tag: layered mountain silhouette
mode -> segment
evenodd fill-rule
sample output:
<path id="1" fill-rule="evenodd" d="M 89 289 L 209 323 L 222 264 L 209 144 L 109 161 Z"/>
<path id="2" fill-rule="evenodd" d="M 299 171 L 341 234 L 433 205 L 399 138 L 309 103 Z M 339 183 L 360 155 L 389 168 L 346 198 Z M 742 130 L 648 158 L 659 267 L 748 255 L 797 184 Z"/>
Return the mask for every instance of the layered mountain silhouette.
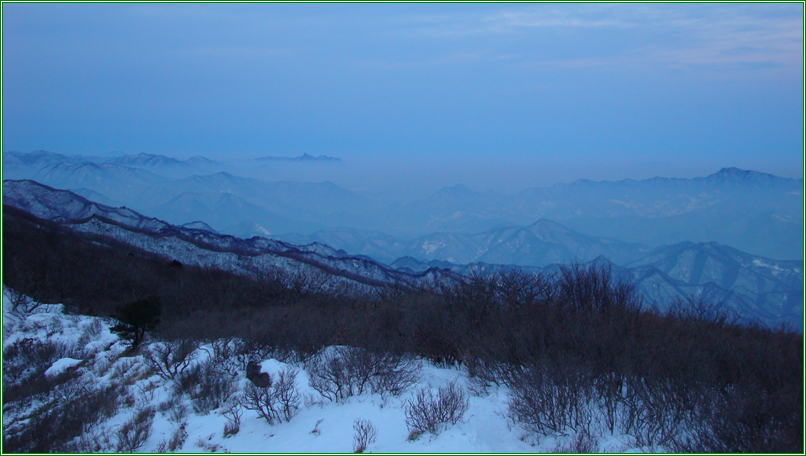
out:
<path id="1" fill-rule="evenodd" d="M 541 258 L 542 264 L 556 257 L 565 264 L 572 253 L 580 263 L 593 262 L 610 267 L 616 275 L 634 282 L 647 304 L 662 308 L 677 298 L 696 296 L 730 309 L 747 319 L 756 319 L 769 324 L 787 323 L 801 328 L 803 313 L 803 261 L 774 260 L 748 254 L 721 244 L 687 242 L 655 248 L 577 233 L 555 222 L 541 220 L 527 227 L 508 227 L 472 236 L 454 236 L 467 244 L 462 250 L 470 253 L 476 244 L 488 249 L 476 255 L 494 258 L 514 252 L 522 258 Z M 76 231 L 105 236 L 150 251 L 175 257 L 187 263 L 230 268 L 234 271 L 246 273 L 276 268 L 324 274 L 331 286 L 347 281 L 365 287 L 398 281 L 408 284 L 438 280 L 454 280 L 462 274 L 500 268 L 516 268 L 550 274 L 558 272 L 561 265 L 553 263 L 536 266 L 497 264 L 482 260 L 459 264 L 433 259 L 425 262 L 407 255 L 398 259 L 389 266 L 334 246 L 316 242 L 305 245 L 295 245 L 263 237 L 244 239 L 218 234 L 206 223 L 197 221 L 180 227 L 126 208 L 116 208 L 93 202 L 72 192 L 55 189 L 29 180 L 17 181 L 5 180 L 4 185 L 4 208 L 22 211 L 38 218 L 59 222 Z M 426 237 L 409 246 L 436 252 L 440 239 Z M 387 247 L 393 250 L 398 246 L 390 240 Z"/>
<path id="2" fill-rule="evenodd" d="M 771 258 L 788 259 L 801 258 L 803 253 L 803 180 L 783 178 L 767 174 L 733 168 L 726 168 L 707 177 L 688 179 L 665 178 L 597 182 L 584 180 L 542 188 L 531 188 L 514 195 L 502 195 L 474 192 L 462 186 L 444 188 L 427 199 L 388 209 L 360 220 L 362 228 L 401 235 L 411 238 L 434 232 L 477 233 L 503 226 L 525 226 L 541 219 L 553 220 L 569 228 L 592 235 L 655 246 L 685 241 L 702 242 L 713 241 L 734 246 L 743 251 Z"/>
<path id="3" fill-rule="evenodd" d="M 67 190 L 59 190 L 28 180 L 15 181 L 7 180 L 3 182 L 4 216 L 17 216 L 22 213 L 44 220 L 56 222 L 74 231 L 103 237 L 189 264 L 221 268 L 244 274 L 267 273 L 276 268 L 284 269 L 292 274 L 303 274 L 309 279 L 322 281 L 322 286 L 337 287 L 346 282 L 359 287 L 373 287 L 385 283 L 396 282 L 411 285 L 424 281 L 434 280 L 434 274 L 449 278 L 452 273 L 433 270 L 422 273 L 408 273 L 394 269 L 364 257 L 352 256 L 320 244 L 297 246 L 264 237 L 245 239 L 218 234 L 205 228 L 206 224 L 197 221 L 189 226 L 179 226 L 146 216 L 127 208 L 115 208 L 92 202 Z"/>
<path id="4" fill-rule="evenodd" d="M 245 226 L 283 236 L 313 236 L 316 231 L 338 232 L 340 237 L 356 237 L 355 242 L 339 246 L 389 261 L 406 254 L 428 261 L 427 251 L 445 252 L 441 259 L 535 263 L 524 259 L 497 255 L 495 247 L 482 246 L 489 257 L 483 259 L 472 250 L 479 234 L 507 227 L 527 227 L 539 220 L 553 220 L 572 230 L 595 237 L 655 247 L 683 242 L 719 242 L 760 257 L 795 260 L 803 256 L 803 180 L 728 167 L 708 176 L 691 179 L 665 178 L 595 182 L 588 180 L 528 189 L 514 195 L 475 192 L 461 185 L 444 188 L 429 197 L 406 204 L 386 205 L 374 198 L 362 196 L 328 182 L 306 184 L 245 178 L 234 174 L 250 164 L 223 164 L 199 156 L 184 161 L 158 155 L 143 154 L 109 158 L 68 156 L 44 151 L 26 153 L 12 152 L 4 154 L 4 178 L 29 179 L 149 213 L 159 213 L 176 224 L 206 219 L 216 231 L 246 234 Z M 395 237 L 393 243 L 408 243 L 425 235 L 433 238 L 422 251 L 403 249 L 385 251 L 383 236 L 367 235 L 372 232 Z M 226 192 L 246 202 L 235 219 L 229 220 L 227 209 L 201 200 L 216 200 Z M 305 155 L 298 157 L 263 157 L 264 163 L 316 163 L 333 157 Z M 524 239 L 533 235 L 521 230 L 507 243 L 517 243 L 518 236 Z"/>
<path id="5" fill-rule="evenodd" d="M 309 232 L 326 227 L 323 221 L 334 214 L 347 211 L 356 211 L 371 206 L 367 199 L 330 182 L 310 183 L 284 182 L 271 182 L 233 175 L 227 170 L 198 175 L 197 170 L 231 169 L 226 165 L 199 156 L 182 161 L 160 155 L 142 154 L 89 160 L 43 151 L 36 151 L 26 154 L 12 152 L 4 155 L 4 178 L 29 179 L 57 188 L 69 189 L 77 193 L 111 205 L 124 205 L 145 213 L 151 213 L 177 224 L 203 220 L 218 232 L 242 235 L 291 232 Z M 308 161 L 310 156 L 303 156 L 301 161 Z"/>

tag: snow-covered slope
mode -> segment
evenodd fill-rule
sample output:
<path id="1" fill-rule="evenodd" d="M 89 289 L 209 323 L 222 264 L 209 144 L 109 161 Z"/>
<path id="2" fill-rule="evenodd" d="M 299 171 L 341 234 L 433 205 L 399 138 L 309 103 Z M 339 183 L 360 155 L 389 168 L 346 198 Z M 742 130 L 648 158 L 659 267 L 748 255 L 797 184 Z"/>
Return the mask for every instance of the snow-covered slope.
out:
<path id="1" fill-rule="evenodd" d="M 111 321 L 95 317 L 64 314 L 62 305 L 43 305 L 29 313 L 13 312 L 8 296 L 4 294 L 4 387 L 10 390 L 20 383 L 44 376 L 50 379 L 48 389 L 23 398 L 14 398 L 4 404 L 4 437 L 10 439 L 20 435 L 46 413 L 64 413 L 76 401 L 104 401 L 110 413 L 95 418 L 73 417 L 87 421 L 82 429 L 52 429 L 50 450 L 88 452 L 120 452 L 132 440 L 136 442 L 135 452 L 166 451 L 172 443 L 175 452 L 292 453 L 350 453 L 354 451 L 355 419 L 368 420 L 377 431 L 377 437 L 364 451 L 376 453 L 496 453 L 551 452 L 573 441 L 575 434 L 552 436 L 534 436 L 514 423 L 507 413 L 508 388 L 494 386 L 473 395 L 465 369 L 437 367 L 420 360 L 419 380 L 398 396 L 368 392 L 339 401 L 329 401 L 311 387 L 306 364 L 287 354 L 268 354 L 258 359 L 262 371 L 274 376 L 288 367 L 299 370 L 294 385 L 300 397 L 299 408 L 289 421 L 270 424 L 255 411 L 241 408 L 240 429 L 235 435 L 223 436 L 228 423 L 226 402 L 205 410 L 199 410 L 199 403 L 189 392 L 178 387 L 180 376 L 173 380 L 161 377 L 149 365 L 145 355 L 161 343 L 149 338 L 135 354 L 108 329 Z M 453 381 L 469 398 L 469 407 L 458 423 L 441 425 L 436 434 L 426 433 L 411 441 L 406 421 L 405 407 L 419 389 L 437 390 Z M 595 448 L 600 451 L 617 452 L 653 450 L 631 446 L 629 436 L 602 430 L 594 425 Z M 233 360 L 227 382 L 234 388 L 229 397 L 242 397 L 250 382 L 245 375 L 245 357 L 241 361 Z M 194 365 L 209 366 L 215 361 L 214 345 L 239 342 L 230 340 L 205 342 L 191 353 L 193 360 L 185 371 L 193 371 Z M 11 350 L 21 347 L 22 342 L 56 347 L 55 352 L 32 363 L 18 356 L 8 356 Z M 143 413 L 142 429 L 146 430 L 139 440 L 125 438 L 126 425 Z M 24 451 L 30 443 L 14 441 Z M 104 396 L 101 392 L 115 390 L 112 397 Z M 35 442 L 39 436 L 29 436 Z"/>

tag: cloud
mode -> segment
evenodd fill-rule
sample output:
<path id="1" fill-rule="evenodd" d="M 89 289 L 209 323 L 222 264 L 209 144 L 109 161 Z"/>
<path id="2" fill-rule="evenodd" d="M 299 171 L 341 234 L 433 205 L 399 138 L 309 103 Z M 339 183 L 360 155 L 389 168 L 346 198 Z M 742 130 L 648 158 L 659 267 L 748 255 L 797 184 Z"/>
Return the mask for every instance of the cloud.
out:
<path id="1" fill-rule="evenodd" d="M 726 74 L 738 71 L 802 73 L 803 37 L 802 5 L 695 5 L 681 4 L 595 5 L 574 4 L 570 5 L 552 5 L 508 6 L 496 11 L 464 11 L 451 14 L 412 15 L 402 19 L 396 32 L 410 36 L 440 39 L 454 46 L 464 46 L 464 53 L 492 60 L 504 55 L 519 66 L 546 69 L 564 69 L 626 66 L 651 70 L 679 69 L 714 72 L 721 68 Z M 485 52 L 474 52 L 481 47 Z"/>

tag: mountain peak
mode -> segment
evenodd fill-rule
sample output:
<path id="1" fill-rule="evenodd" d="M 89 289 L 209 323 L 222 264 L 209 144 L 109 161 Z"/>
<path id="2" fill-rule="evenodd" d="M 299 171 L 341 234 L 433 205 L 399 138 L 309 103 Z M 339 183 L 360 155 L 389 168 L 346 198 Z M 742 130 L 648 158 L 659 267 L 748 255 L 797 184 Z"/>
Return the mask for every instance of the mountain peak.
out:
<path id="1" fill-rule="evenodd" d="M 569 229 L 557 222 L 547 219 L 540 219 L 529 226 L 531 228 L 542 227 L 554 229 L 561 229 L 567 231 Z"/>
<path id="2" fill-rule="evenodd" d="M 295 158 L 294 160 L 299 161 L 328 161 L 341 162 L 342 160 L 338 158 L 334 157 L 330 157 L 325 155 L 315 156 L 305 153 L 303 155 Z"/>
<path id="3" fill-rule="evenodd" d="M 745 170 L 735 167 L 726 167 L 707 177 L 706 180 L 728 182 L 735 182 L 756 183 L 769 182 L 783 179 L 783 178 L 770 174 L 749 170 Z"/>

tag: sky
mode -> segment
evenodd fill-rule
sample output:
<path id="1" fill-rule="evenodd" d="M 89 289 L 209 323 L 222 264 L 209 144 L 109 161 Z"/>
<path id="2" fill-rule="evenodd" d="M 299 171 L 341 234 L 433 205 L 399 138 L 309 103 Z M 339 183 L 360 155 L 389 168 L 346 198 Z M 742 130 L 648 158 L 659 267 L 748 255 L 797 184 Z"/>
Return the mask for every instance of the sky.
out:
<path id="1" fill-rule="evenodd" d="M 379 169 L 385 180 L 405 170 L 443 176 L 445 181 L 478 182 L 478 189 L 535 184 L 580 178 L 613 179 L 667 174 L 685 177 L 708 174 L 729 165 L 793 177 L 803 177 L 803 4 L 328 4 L 3 4 L 3 151 L 41 149 L 68 154 L 154 153 L 178 157 L 201 155 L 219 159 L 266 156 L 327 155 Z"/>

